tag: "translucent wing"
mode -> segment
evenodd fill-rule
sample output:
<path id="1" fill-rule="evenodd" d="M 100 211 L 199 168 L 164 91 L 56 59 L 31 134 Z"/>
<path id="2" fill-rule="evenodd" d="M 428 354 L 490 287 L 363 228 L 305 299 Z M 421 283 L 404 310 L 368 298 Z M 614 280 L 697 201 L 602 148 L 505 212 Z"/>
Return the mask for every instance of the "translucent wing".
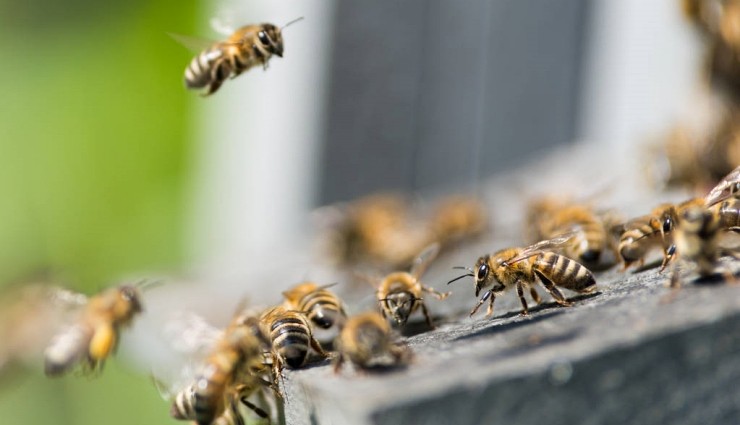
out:
<path id="1" fill-rule="evenodd" d="M 175 315 L 164 327 L 164 335 L 170 346 L 177 352 L 193 358 L 203 358 L 223 334 L 223 330 L 217 328 L 208 323 L 201 317 L 193 313 L 188 313 L 182 312 Z"/>
<path id="2" fill-rule="evenodd" d="M 569 242 L 577 234 L 573 232 L 569 232 L 554 238 L 542 241 L 527 247 L 517 256 L 507 261 L 508 264 L 513 264 L 536 255 L 545 250 L 561 247 L 563 245 Z"/>
<path id="3" fill-rule="evenodd" d="M 409 273 L 418 279 L 424 273 L 431 263 L 437 256 L 440 250 L 440 243 L 433 243 L 425 248 L 414 260 Z"/>
<path id="4" fill-rule="evenodd" d="M 189 36 L 173 33 L 166 33 L 176 41 L 194 53 L 199 53 L 209 48 L 218 42 L 216 41 L 197 37 Z"/>
<path id="5" fill-rule="evenodd" d="M 739 166 L 721 180 L 709 193 L 705 198 L 705 206 L 709 207 L 725 200 L 732 196 L 735 196 L 740 193 L 740 166 Z"/>

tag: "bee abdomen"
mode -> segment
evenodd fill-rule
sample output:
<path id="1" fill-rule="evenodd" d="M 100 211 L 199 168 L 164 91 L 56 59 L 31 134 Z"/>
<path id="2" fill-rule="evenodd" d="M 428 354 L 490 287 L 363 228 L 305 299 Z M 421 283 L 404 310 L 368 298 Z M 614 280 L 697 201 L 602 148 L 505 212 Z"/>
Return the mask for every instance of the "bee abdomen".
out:
<path id="1" fill-rule="evenodd" d="M 718 210 L 721 228 L 726 229 L 740 227 L 740 199 L 730 199 L 719 204 Z"/>
<path id="2" fill-rule="evenodd" d="M 310 294 L 302 298 L 298 306 L 300 310 L 306 312 L 307 318 L 318 326 L 325 329 L 330 328 L 338 317 L 342 316 L 346 316 L 339 302 L 333 294 L 325 290 L 321 290 Z"/>
<path id="3" fill-rule="evenodd" d="M 297 318 L 284 318 L 274 322 L 271 327 L 271 334 L 274 346 L 278 354 L 285 359 L 286 364 L 292 368 L 296 368 L 303 365 L 307 356 L 310 338 L 306 324 L 301 320 Z"/>
<path id="4" fill-rule="evenodd" d="M 177 394 L 170 410 L 170 416 L 179 420 L 192 420 L 196 418 L 195 405 L 195 390 L 194 385 L 191 385 L 186 388 Z"/>
<path id="5" fill-rule="evenodd" d="M 226 63 L 223 59 L 224 55 L 222 49 L 217 46 L 204 51 L 193 58 L 185 72 L 185 83 L 188 88 L 201 88 L 208 85 L 216 78 L 225 79 L 229 75 L 220 75 L 226 72 L 216 68 L 222 68 Z"/>
<path id="6" fill-rule="evenodd" d="M 568 258 L 565 256 L 549 252 L 544 252 L 537 256 L 534 266 L 534 268 L 551 280 L 555 285 L 579 292 L 590 292 L 594 290 L 596 282 L 594 276 L 587 268 L 576 261 Z"/>

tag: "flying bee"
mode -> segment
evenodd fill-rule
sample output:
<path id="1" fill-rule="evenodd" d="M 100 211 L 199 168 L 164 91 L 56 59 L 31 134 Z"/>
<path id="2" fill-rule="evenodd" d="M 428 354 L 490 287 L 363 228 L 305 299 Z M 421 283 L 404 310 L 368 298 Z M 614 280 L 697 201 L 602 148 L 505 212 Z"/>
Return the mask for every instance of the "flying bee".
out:
<path id="1" fill-rule="evenodd" d="M 301 367 L 307 362 L 310 347 L 324 358 L 328 356 L 319 343 L 313 336 L 309 321 L 304 313 L 292 310 L 288 310 L 281 306 L 270 308 L 260 316 L 260 323 L 263 333 L 269 336 L 271 343 L 271 350 L 273 377 L 273 382 L 277 383 L 283 369 L 285 365 L 293 369 Z"/>
<path id="2" fill-rule="evenodd" d="M 392 336 L 391 329 L 387 321 L 378 312 L 368 312 L 348 318 L 335 342 L 335 346 L 339 353 L 335 360 L 334 367 L 335 372 L 339 371 L 344 361 L 348 360 L 359 368 L 368 369 L 376 367 L 393 366 L 403 364 L 409 361 L 411 357 L 411 353 L 408 347 L 394 342 Z"/>
<path id="3" fill-rule="evenodd" d="M 381 281 L 377 289 L 376 295 L 383 317 L 391 316 L 399 326 L 405 325 L 410 315 L 421 308 L 427 324 L 430 328 L 434 328 L 433 322 L 422 297 L 422 293 L 427 293 L 440 300 L 446 299 L 451 293 L 441 293 L 428 286 L 423 285 L 420 281 L 420 277 L 426 270 L 439 251 L 440 245 L 435 243 L 426 248 L 415 260 L 409 272 L 403 272 L 399 271 L 388 274 Z"/>
<path id="4" fill-rule="evenodd" d="M 186 69 L 184 79 L 187 89 L 198 89 L 207 88 L 204 97 L 216 92 L 227 78 L 234 78 L 253 67 L 261 64 L 265 70 L 273 54 L 282 58 L 284 51 L 284 45 L 282 35 L 282 29 L 304 18 L 299 18 L 280 28 L 272 24 L 266 23 L 243 26 L 235 31 L 224 41 L 216 43 L 204 50 L 194 58 Z M 173 36 L 187 45 L 191 42 L 182 36 Z"/>
<path id="5" fill-rule="evenodd" d="M 489 301 L 486 317 L 493 313 L 494 302 L 496 295 L 515 287 L 523 308 L 522 315 L 528 315 L 528 308 L 524 293 L 525 289 L 529 288 L 532 298 L 539 304 L 541 299 L 534 286 L 537 278 L 559 305 L 566 306 L 572 305 L 557 288 L 558 286 L 580 293 L 590 293 L 594 291 L 596 283 L 593 275 L 587 268 L 576 261 L 547 250 L 560 247 L 569 242 L 573 235 L 571 234 L 539 242 L 525 248 L 510 248 L 501 250 L 493 254 L 480 257 L 473 268 L 457 267 L 469 272 L 452 280 L 448 284 L 468 276 L 474 277 L 475 296 L 479 297 L 480 291 L 490 286 L 469 314 L 473 316 L 484 302 Z"/>
<path id="6" fill-rule="evenodd" d="M 238 408 L 239 401 L 262 417 L 268 417 L 267 413 L 246 399 L 262 385 L 270 386 L 269 382 L 262 380 L 259 374 L 263 367 L 263 350 L 268 341 L 262 332 L 258 317 L 247 314 L 239 314 L 217 340 L 203 363 L 200 371 L 193 383 L 181 391 L 175 396 L 170 413 L 173 418 L 181 420 L 194 420 L 200 425 L 220 424 L 242 424 Z"/>
<path id="7" fill-rule="evenodd" d="M 540 240 L 553 238 L 566 233 L 571 233 L 575 234 L 563 248 L 565 255 L 572 258 L 576 258 L 583 262 L 592 264 L 598 262 L 603 251 L 607 249 L 608 236 L 606 227 L 600 217 L 588 205 L 574 204 L 568 204 L 553 198 L 543 198 L 529 204 L 527 216 L 527 228 L 534 230 L 531 240 Z"/>
<path id="8" fill-rule="evenodd" d="M 121 327 L 129 325 L 134 317 L 142 311 L 140 287 L 129 285 L 124 285 L 108 289 L 88 300 L 75 324 L 55 336 L 45 351 L 45 372 L 47 376 L 58 376 L 63 374 L 79 363 L 83 364 L 84 370 L 89 372 L 101 369 L 105 361 L 115 350 L 118 344 Z"/>
<path id="9" fill-rule="evenodd" d="M 304 282 L 282 293 L 285 299 L 284 307 L 288 310 L 294 310 L 304 312 L 309 320 L 318 327 L 324 329 L 328 329 L 337 323 L 345 320 L 347 316 L 340 298 L 328 289 L 328 288 L 336 284 L 332 284 L 320 286 L 312 282 Z"/>
<path id="10" fill-rule="evenodd" d="M 680 258 L 695 263 L 698 267 L 699 276 L 706 277 L 713 273 L 719 257 L 718 237 L 720 232 L 719 217 L 710 211 L 698 206 L 693 206 L 683 211 L 676 226 L 674 238 L 676 250 L 678 251 Z M 670 282 L 671 287 L 677 287 L 679 283 L 678 263 L 674 263 L 673 272 Z"/>

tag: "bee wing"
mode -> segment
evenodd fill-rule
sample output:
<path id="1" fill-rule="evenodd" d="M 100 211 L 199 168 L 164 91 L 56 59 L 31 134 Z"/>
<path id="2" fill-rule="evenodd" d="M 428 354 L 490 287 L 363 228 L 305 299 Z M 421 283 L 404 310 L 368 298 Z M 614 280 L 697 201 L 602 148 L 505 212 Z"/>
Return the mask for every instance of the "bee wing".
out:
<path id="1" fill-rule="evenodd" d="M 183 35 L 175 33 L 166 33 L 173 39 L 194 53 L 199 53 L 209 48 L 218 42 L 217 41 L 196 37 Z"/>
<path id="2" fill-rule="evenodd" d="M 440 243 L 433 243 L 425 248 L 414 260 L 409 273 L 417 279 L 424 273 L 431 263 L 437 256 L 440 250 Z"/>
<path id="3" fill-rule="evenodd" d="M 740 184 L 740 166 L 738 166 L 718 183 L 709 193 L 705 198 L 705 206 L 708 207 L 723 201 L 736 193 L 738 189 L 736 185 Z"/>
<path id="4" fill-rule="evenodd" d="M 554 238 L 542 241 L 524 248 L 518 256 L 506 261 L 507 263 L 512 264 L 526 259 L 538 254 L 543 251 L 546 250 L 560 247 L 565 244 L 577 234 L 574 232 L 568 232 Z"/>
<path id="5" fill-rule="evenodd" d="M 179 313 L 164 325 L 164 335 L 170 346 L 177 352 L 192 358 L 203 358 L 214 345 L 219 338 L 223 335 L 223 331 L 213 326 L 200 316 L 193 313 Z"/>

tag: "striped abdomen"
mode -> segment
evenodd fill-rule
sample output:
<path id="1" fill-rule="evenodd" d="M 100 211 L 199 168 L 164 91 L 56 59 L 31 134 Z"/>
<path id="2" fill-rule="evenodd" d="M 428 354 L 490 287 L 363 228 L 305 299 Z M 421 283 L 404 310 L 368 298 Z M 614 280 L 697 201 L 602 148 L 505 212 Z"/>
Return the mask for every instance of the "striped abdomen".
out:
<path id="1" fill-rule="evenodd" d="M 308 353 L 311 336 L 308 323 L 304 316 L 299 313 L 291 311 L 287 311 L 271 323 L 270 328 L 270 337 L 272 341 L 272 346 L 274 354 L 281 358 L 289 367 L 294 368 L 300 367 L 305 363 Z"/>
<path id="2" fill-rule="evenodd" d="M 732 198 L 715 205 L 712 208 L 719 214 L 719 224 L 722 229 L 731 229 L 740 227 L 740 199 L 736 198 Z"/>
<path id="3" fill-rule="evenodd" d="M 558 286 L 575 291 L 584 293 L 594 291 L 596 282 L 593 275 L 587 268 L 576 261 L 561 255 L 550 252 L 542 252 L 537 255 L 533 264 L 534 270 L 548 279 Z"/>
<path id="4" fill-rule="evenodd" d="M 304 296 L 298 301 L 297 310 L 305 312 L 308 319 L 321 328 L 327 329 L 334 325 L 337 321 L 346 318 L 346 314 L 338 297 L 331 292 L 325 289 L 321 289 L 309 293 Z"/>
<path id="5" fill-rule="evenodd" d="M 227 387 L 233 380 L 236 366 L 239 364 L 239 353 L 235 350 L 227 350 L 217 352 L 210 356 L 207 360 L 199 376 L 196 378 L 193 396 L 193 408 L 194 418 L 199 425 L 211 424 L 214 418 L 222 414 L 224 410 L 224 393 Z"/>
<path id="6" fill-rule="evenodd" d="M 232 70 L 231 64 L 226 60 L 224 48 L 219 44 L 217 44 L 195 56 L 185 71 L 185 83 L 188 88 L 203 88 L 215 82 L 221 83 L 231 74 Z"/>
<path id="7" fill-rule="evenodd" d="M 606 236 L 604 227 L 600 222 L 594 219 L 577 223 L 579 230 L 573 240 L 572 254 L 582 260 L 588 262 L 597 262 L 600 257 L 606 242 Z"/>

